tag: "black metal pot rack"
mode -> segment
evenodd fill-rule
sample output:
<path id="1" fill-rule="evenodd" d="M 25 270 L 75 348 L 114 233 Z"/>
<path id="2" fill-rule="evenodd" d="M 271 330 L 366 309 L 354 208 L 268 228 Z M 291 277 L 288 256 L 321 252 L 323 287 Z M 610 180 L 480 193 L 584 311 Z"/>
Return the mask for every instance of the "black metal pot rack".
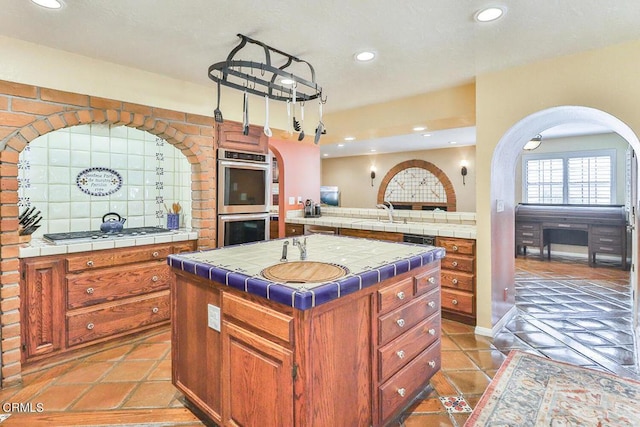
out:
<path id="1" fill-rule="evenodd" d="M 308 62 L 267 45 L 261 42 L 238 33 L 241 39 L 240 43 L 230 52 L 225 61 L 212 64 L 208 69 L 208 75 L 210 79 L 223 85 L 262 97 L 267 96 L 272 100 L 283 101 L 291 100 L 293 95 L 293 86 L 296 86 L 296 101 L 302 102 L 320 98 L 323 103 L 327 100 L 322 98 L 322 88 L 316 83 L 314 67 Z M 264 62 L 258 62 L 234 59 L 234 57 L 248 43 L 255 44 L 263 48 L 265 56 Z M 305 64 L 309 67 L 310 80 L 296 75 L 286 69 L 295 62 Z M 272 64 L 272 57 L 274 53 L 283 56 L 286 61 L 283 66 L 277 67 Z M 295 83 L 291 85 L 283 85 L 276 81 L 277 77 L 292 79 Z"/>

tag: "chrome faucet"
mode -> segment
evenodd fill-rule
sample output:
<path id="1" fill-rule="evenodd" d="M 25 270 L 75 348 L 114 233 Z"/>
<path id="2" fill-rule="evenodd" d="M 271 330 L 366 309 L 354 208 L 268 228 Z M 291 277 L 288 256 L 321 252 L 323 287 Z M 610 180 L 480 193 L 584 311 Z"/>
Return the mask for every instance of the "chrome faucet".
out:
<path id="1" fill-rule="evenodd" d="M 294 237 L 293 240 L 293 245 L 298 247 L 300 251 L 300 260 L 306 260 L 307 256 L 307 251 L 306 246 L 307 240 L 306 236 L 302 242 L 298 237 Z"/>
<path id="2" fill-rule="evenodd" d="M 286 240 L 283 242 L 282 255 L 280 261 L 282 262 L 286 262 L 287 260 L 287 248 L 289 244 L 289 242 L 290 241 Z"/>
<path id="3" fill-rule="evenodd" d="M 377 203 L 376 208 L 383 209 L 387 212 L 389 218 L 389 222 L 393 224 L 393 216 L 394 208 L 391 202 L 385 200 L 382 204 L 378 204 Z M 387 202 L 388 206 L 384 204 Z"/>

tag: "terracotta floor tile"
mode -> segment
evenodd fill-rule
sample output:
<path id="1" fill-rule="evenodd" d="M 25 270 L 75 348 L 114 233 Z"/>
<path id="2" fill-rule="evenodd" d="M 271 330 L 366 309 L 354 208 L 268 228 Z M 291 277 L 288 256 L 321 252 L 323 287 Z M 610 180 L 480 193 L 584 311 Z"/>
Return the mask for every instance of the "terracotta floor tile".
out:
<path id="1" fill-rule="evenodd" d="M 114 362 L 96 362 L 94 363 L 81 363 L 57 379 L 58 380 L 54 382 L 59 385 L 63 384 L 78 383 L 91 383 L 95 382 L 114 366 Z"/>
<path id="2" fill-rule="evenodd" d="M 442 371 L 439 371 L 431 378 L 430 383 L 439 396 L 447 396 L 459 394 L 453 386 L 449 379 L 444 375 Z"/>
<path id="3" fill-rule="evenodd" d="M 153 369 L 146 379 L 150 380 L 171 380 L 172 371 L 172 367 L 171 360 L 164 359 L 158 364 L 156 368 Z"/>
<path id="4" fill-rule="evenodd" d="M 442 351 L 449 350 L 460 350 L 460 347 L 448 336 L 444 334 L 441 337 L 441 349 Z"/>
<path id="5" fill-rule="evenodd" d="M 451 339 L 463 350 L 486 349 L 492 349 L 492 340 L 487 337 L 467 333 L 467 334 L 450 335 Z"/>
<path id="6" fill-rule="evenodd" d="M 158 362 L 155 360 L 133 360 L 131 361 L 127 360 L 118 363 L 108 372 L 106 376 L 101 379 L 105 382 L 130 381 L 139 381 L 143 379 Z"/>
<path id="7" fill-rule="evenodd" d="M 442 324 L 441 328 L 444 333 L 449 334 L 468 334 L 474 332 L 474 327 L 460 323 L 445 319 L 442 319 Z"/>
<path id="8" fill-rule="evenodd" d="M 122 408 L 138 408 L 161 407 L 166 407 L 174 398 L 178 390 L 168 381 L 161 381 L 159 382 L 143 382 L 135 391 L 124 404 Z"/>
<path id="9" fill-rule="evenodd" d="M 461 395 L 483 393 L 490 382 L 488 376 L 481 371 L 450 371 L 445 374 L 451 381 L 458 391 L 458 394 L 463 394 Z"/>
<path id="10" fill-rule="evenodd" d="M 86 357 L 83 361 L 117 361 L 122 359 L 134 346 L 132 345 L 123 345 L 97 353 L 91 356 Z"/>
<path id="11" fill-rule="evenodd" d="M 506 358 L 504 354 L 497 350 L 468 350 L 467 354 L 480 368 L 484 370 L 493 369 L 497 370 L 502 364 Z"/>
<path id="12" fill-rule="evenodd" d="M 421 401 L 411 408 L 411 413 L 439 413 L 443 411 L 443 406 L 441 402 L 438 398 L 429 398 Z"/>
<path id="13" fill-rule="evenodd" d="M 465 352 L 461 351 L 442 351 L 442 358 L 441 360 L 442 370 L 446 371 L 451 370 L 477 370 L 478 366 L 467 356 Z"/>
<path id="14" fill-rule="evenodd" d="M 406 419 L 402 425 L 405 427 L 457 427 L 452 420 L 450 416 L 446 413 L 439 414 L 427 414 L 411 415 Z"/>
<path id="15" fill-rule="evenodd" d="M 90 388 L 92 384 L 67 384 L 65 385 L 53 385 L 47 388 L 30 401 L 35 404 L 40 403 L 41 402 L 45 411 L 62 411 L 68 408 L 72 403 L 80 398 L 82 394 Z"/>
<path id="16" fill-rule="evenodd" d="M 145 343 L 139 344 L 124 358 L 127 360 L 150 360 L 148 359 L 158 360 L 164 357 L 170 350 L 170 343 L 155 343 L 147 344 Z"/>
<path id="17" fill-rule="evenodd" d="M 77 410 L 104 410 L 117 408 L 122 404 L 132 391 L 139 383 L 134 382 L 116 382 L 112 383 L 101 383 L 95 385 L 81 397 L 79 401 L 74 404 L 70 409 Z"/>
<path id="18" fill-rule="evenodd" d="M 147 338 L 142 341 L 143 342 L 148 344 L 151 343 L 170 342 L 171 340 L 171 332 L 172 331 L 168 330 L 166 331 L 158 334 Z"/>

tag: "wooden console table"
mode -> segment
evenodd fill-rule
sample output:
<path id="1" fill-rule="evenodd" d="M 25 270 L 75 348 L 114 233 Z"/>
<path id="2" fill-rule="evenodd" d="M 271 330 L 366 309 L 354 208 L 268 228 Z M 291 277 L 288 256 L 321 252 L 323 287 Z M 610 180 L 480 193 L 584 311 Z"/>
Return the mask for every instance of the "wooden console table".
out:
<path id="1" fill-rule="evenodd" d="M 515 236 L 516 258 L 521 248 L 525 255 L 527 246 L 539 247 L 540 257 L 544 257 L 544 248 L 547 247 L 547 259 L 551 258 L 551 243 L 584 246 L 588 247 L 589 266 L 595 265 L 597 253 L 604 254 L 617 255 L 621 257 L 622 269 L 627 270 L 627 222 L 625 208 L 621 205 L 606 205 L 602 206 L 592 205 L 518 204 L 515 210 Z"/>

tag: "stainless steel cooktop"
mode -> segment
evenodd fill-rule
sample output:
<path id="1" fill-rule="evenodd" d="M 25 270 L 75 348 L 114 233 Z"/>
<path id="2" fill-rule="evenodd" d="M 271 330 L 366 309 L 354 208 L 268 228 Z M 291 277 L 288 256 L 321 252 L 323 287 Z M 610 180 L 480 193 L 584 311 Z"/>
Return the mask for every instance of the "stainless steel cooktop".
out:
<path id="1" fill-rule="evenodd" d="M 126 228 L 119 232 L 86 231 L 59 233 L 44 234 L 43 239 L 57 245 L 77 243 L 88 242 L 100 240 L 119 239 L 141 237 L 166 233 L 172 233 L 173 231 L 165 228 L 157 227 L 137 227 L 133 228 Z"/>

